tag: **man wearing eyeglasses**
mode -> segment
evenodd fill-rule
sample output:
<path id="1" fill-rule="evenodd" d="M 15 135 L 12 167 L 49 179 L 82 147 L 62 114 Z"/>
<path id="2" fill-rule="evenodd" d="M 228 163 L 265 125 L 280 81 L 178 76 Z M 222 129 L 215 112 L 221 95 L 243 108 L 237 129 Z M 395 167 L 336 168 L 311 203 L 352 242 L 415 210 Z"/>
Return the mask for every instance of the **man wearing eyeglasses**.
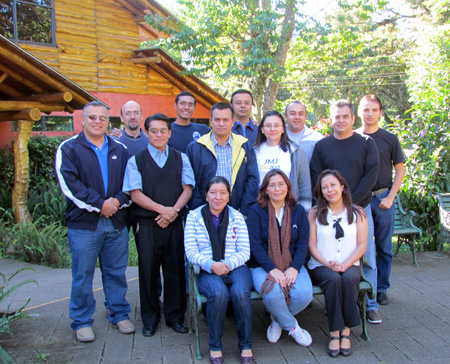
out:
<path id="1" fill-rule="evenodd" d="M 158 286 L 157 282 L 162 265 L 164 280 L 164 313 L 166 324 L 178 333 L 187 333 L 187 329 L 184 325 L 184 317 L 186 309 L 186 284 L 184 276 L 184 235 L 182 221 L 185 211 L 185 207 L 191 196 L 195 181 L 193 171 L 186 155 L 168 146 L 168 141 L 171 135 L 171 123 L 169 117 L 158 113 L 147 118 L 144 125 L 149 142 L 147 148 L 129 159 L 124 178 L 123 191 L 130 194 L 132 200 L 136 205 L 134 212 L 134 220 L 136 244 L 138 252 L 141 315 L 143 323 L 143 336 L 153 336 L 160 321 L 160 309 L 158 299 Z"/>
<path id="2" fill-rule="evenodd" d="M 107 108 L 102 103 L 95 101 L 87 104 L 83 110 L 83 132 L 61 143 L 56 154 L 55 167 L 61 188 L 66 197 L 67 203 L 66 217 L 68 230 L 68 237 L 72 259 L 72 286 L 69 309 L 72 321 L 71 326 L 76 332 L 77 341 L 84 342 L 94 341 L 95 337 L 92 327 L 94 322 L 93 316 L 96 305 L 92 289 L 92 285 L 97 258 L 101 261 L 104 294 L 109 306 L 108 320 L 118 328 L 121 333 L 128 334 L 135 331 L 135 327 L 129 320 L 130 306 L 126 299 L 127 285 L 125 274 L 128 257 L 128 232 L 126 226 L 126 208 L 130 203 L 130 199 L 122 190 L 123 179 L 129 154 L 124 146 L 105 135 L 109 120 Z"/>
<path id="3" fill-rule="evenodd" d="M 203 124 L 196 123 L 191 121 L 191 117 L 195 111 L 196 105 L 196 100 L 193 94 L 188 91 L 184 91 L 176 96 L 174 106 L 177 113 L 177 118 L 172 124 L 171 136 L 168 143 L 169 147 L 173 148 L 185 154 L 188 144 L 198 139 L 203 135 L 207 134 L 210 130 L 210 128 Z"/>

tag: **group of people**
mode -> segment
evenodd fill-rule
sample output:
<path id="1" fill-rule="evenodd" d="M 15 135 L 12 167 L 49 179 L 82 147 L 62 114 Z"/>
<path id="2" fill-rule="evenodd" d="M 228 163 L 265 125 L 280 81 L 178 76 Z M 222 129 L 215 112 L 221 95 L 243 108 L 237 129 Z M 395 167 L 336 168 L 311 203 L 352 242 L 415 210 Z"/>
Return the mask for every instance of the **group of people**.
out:
<path id="1" fill-rule="evenodd" d="M 56 154 L 56 169 L 61 187 L 68 200 L 66 213 L 73 277 L 70 305 L 71 324 L 79 341 L 86 342 L 95 340 L 92 315 L 95 311 L 92 283 L 97 257 L 100 261 L 108 319 L 123 335 L 136 331 L 129 318 L 130 306 L 127 301 L 125 271 L 127 264 L 129 230 L 133 229 L 139 258 L 140 306 L 144 337 L 154 335 L 161 319 L 159 296 L 161 292 L 160 266 L 163 272 L 164 314 L 166 324 L 179 334 L 188 332 L 184 324 L 186 305 L 185 259 L 202 267 L 197 281 L 200 293 L 207 297 L 206 311 L 209 333 L 210 362 L 214 364 L 224 363 L 221 339 L 227 308 L 230 301 L 236 324 L 241 363 L 253 363 L 251 289 L 258 291 L 272 318 L 267 331 L 268 342 L 277 343 L 285 329 L 299 345 L 308 346 L 312 343 L 311 335 L 299 325 L 295 316 L 312 302 L 312 284 L 320 286 L 324 292 L 330 332 L 328 354 L 333 357 L 351 355 L 350 328 L 361 324 L 357 302 L 361 272 L 360 259 L 365 254 L 364 274 L 377 289 L 377 299 L 367 301 L 367 316 L 370 323 L 382 323 L 377 305 L 390 303 L 387 294 L 392 256 L 392 237 L 394 221 L 394 199 L 403 179 L 404 159 L 397 137 L 377 126 L 384 108 L 376 95 L 364 95 L 358 109 L 364 127 L 353 132 L 355 117 L 353 104 L 343 99 L 331 105 L 330 115 L 334 133 L 326 138 L 306 126 L 307 110 L 302 103 L 295 101 L 287 105 L 284 114 L 269 110 L 258 124 L 250 118 L 254 98 L 248 90 L 239 89 L 232 94 L 230 103 L 217 103 L 211 107 L 210 127 L 190 121 L 197 105 L 193 93 L 185 91 L 176 96 L 174 106 L 178 116 L 173 123 L 166 115 L 157 113 L 144 119 L 140 104 L 130 100 L 122 106 L 120 114 L 125 129 L 107 135 L 108 109 L 100 102 L 90 102 L 83 110 L 83 132 L 61 143 Z M 392 167 L 396 171 L 392 181 Z"/>

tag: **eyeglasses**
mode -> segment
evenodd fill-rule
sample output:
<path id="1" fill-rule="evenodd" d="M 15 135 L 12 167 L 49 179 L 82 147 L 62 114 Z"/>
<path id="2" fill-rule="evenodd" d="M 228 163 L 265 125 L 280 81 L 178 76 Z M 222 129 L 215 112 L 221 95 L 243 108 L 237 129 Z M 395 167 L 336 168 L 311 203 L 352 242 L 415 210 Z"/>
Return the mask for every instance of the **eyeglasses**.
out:
<path id="1" fill-rule="evenodd" d="M 283 127 L 283 125 L 281 124 L 264 124 L 263 127 L 270 130 L 271 129 L 279 129 Z"/>
<path id="2" fill-rule="evenodd" d="M 108 117 L 104 116 L 100 115 L 102 116 L 92 115 L 88 115 L 87 118 L 91 121 L 96 121 L 97 119 L 101 121 L 102 122 L 106 122 L 108 119 Z"/>
<path id="3" fill-rule="evenodd" d="M 195 105 L 195 103 L 191 102 L 181 101 L 177 103 L 182 107 L 184 107 L 188 106 L 189 108 L 193 108 Z"/>
<path id="4" fill-rule="evenodd" d="M 150 133 L 155 135 L 159 133 L 160 132 L 162 134 L 166 134 L 170 131 L 169 130 L 168 128 L 160 128 L 162 129 L 155 128 L 151 128 L 149 129 Z"/>
<path id="5" fill-rule="evenodd" d="M 273 183 L 269 184 L 267 188 L 273 190 L 278 189 L 276 188 L 281 189 L 282 189 L 286 187 L 287 186 L 285 182 L 281 182 L 277 183 Z"/>

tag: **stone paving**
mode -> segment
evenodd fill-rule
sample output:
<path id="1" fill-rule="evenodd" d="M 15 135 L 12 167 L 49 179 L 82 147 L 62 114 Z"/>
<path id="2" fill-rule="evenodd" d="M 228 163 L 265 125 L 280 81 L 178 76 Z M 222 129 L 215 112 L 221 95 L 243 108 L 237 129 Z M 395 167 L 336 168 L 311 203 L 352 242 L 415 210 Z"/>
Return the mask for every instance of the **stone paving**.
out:
<path id="1" fill-rule="evenodd" d="M 284 332 L 278 344 L 269 344 L 266 338 L 266 330 L 270 320 L 261 301 L 254 302 L 253 325 L 254 354 L 258 364 L 289 363 L 366 363 L 450 363 L 450 258 L 448 254 L 438 257 L 433 253 L 418 253 L 419 268 L 411 266 L 411 255 L 406 253 L 394 260 L 392 272 L 392 286 L 389 292 L 392 303 L 380 309 L 384 322 L 379 325 L 369 325 L 368 331 L 372 341 L 366 342 L 360 338 L 361 328 L 356 328 L 352 333 L 353 354 L 349 357 L 329 358 L 326 352 L 327 340 L 327 320 L 324 314 L 323 298 L 315 299 L 312 307 L 297 315 L 300 325 L 312 334 L 313 344 L 308 348 L 300 347 Z M 39 283 L 39 287 L 32 284 L 21 287 L 13 297 L 11 308 L 16 309 L 31 297 L 27 311 L 31 318 L 17 321 L 11 325 L 14 335 L 5 333 L 0 336 L 0 345 L 19 363 L 93 363 L 111 364 L 126 363 L 147 364 L 166 363 L 175 364 L 208 363 L 208 337 L 207 328 L 202 319 L 200 325 L 202 360 L 197 360 L 195 350 L 195 336 L 178 334 L 161 323 L 154 337 L 148 338 L 141 335 L 142 324 L 140 320 L 138 284 L 136 267 L 131 267 L 126 271 L 129 282 L 128 299 L 132 307 L 131 318 L 136 325 L 137 333 L 123 336 L 105 319 L 100 274 L 96 272 L 94 286 L 97 303 L 94 327 L 96 338 L 95 342 L 84 344 L 77 342 L 73 330 L 69 327 L 68 298 L 70 291 L 70 270 L 45 268 L 11 260 L 0 259 L 0 272 L 8 275 L 23 267 L 34 267 L 38 272 L 24 271 L 13 281 L 34 277 Z M 225 361 L 229 364 L 239 363 L 239 355 L 233 320 L 227 319 L 223 340 Z M 6 303 L 1 303 L 0 310 L 6 310 Z"/>

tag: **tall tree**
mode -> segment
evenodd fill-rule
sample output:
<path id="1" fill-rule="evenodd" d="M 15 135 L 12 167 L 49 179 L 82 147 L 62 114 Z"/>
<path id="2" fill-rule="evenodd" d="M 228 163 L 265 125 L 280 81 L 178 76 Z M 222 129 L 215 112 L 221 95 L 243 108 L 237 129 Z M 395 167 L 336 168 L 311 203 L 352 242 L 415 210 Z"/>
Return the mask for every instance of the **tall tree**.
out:
<path id="1" fill-rule="evenodd" d="M 180 21 L 175 24 L 169 19 L 165 20 L 158 16 L 151 15 L 146 18 L 150 25 L 167 34 L 168 38 L 159 40 L 159 44 L 187 55 L 186 63 L 190 73 L 203 77 L 208 77 L 210 82 L 226 94 L 233 91 L 232 87 L 247 87 L 252 91 L 256 105 L 256 119 L 259 120 L 262 112 L 272 109 L 274 104 L 280 82 L 285 73 L 285 64 L 294 29 L 301 26 L 297 12 L 297 7 L 303 1 L 287 0 L 180 0 Z"/>
<path id="2" fill-rule="evenodd" d="M 386 1 L 361 0 L 352 2 L 340 1 L 339 7 L 333 14 L 326 17 L 324 24 L 317 23 L 302 32 L 293 44 L 286 65 L 290 76 L 286 82 L 282 84 L 279 96 L 279 107 L 286 104 L 289 99 L 300 99 L 307 104 L 318 119 L 328 115 L 330 102 L 337 99 L 344 98 L 357 102 L 362 95 L 369 93 L 377 93 L 385 103 L 388 118 L 401 115 L 411 107 L 405 81 L 406 75 L 408 53 L 411 48 L 411 41 L 402 36 L 397 25 L 398 21 L 406 16 L 395 13 Z"/>

